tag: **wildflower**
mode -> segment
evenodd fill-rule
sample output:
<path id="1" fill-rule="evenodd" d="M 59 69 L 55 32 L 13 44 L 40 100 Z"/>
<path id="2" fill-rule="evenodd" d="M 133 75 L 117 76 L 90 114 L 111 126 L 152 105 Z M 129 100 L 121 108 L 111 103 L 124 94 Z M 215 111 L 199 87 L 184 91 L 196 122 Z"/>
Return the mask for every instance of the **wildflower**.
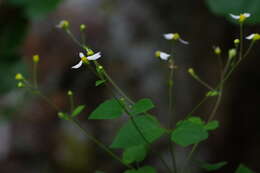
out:
<path id="1" fill-rule="evenodd" d="M 163 60 L 167 61 L 169 59 L 170 55 L 164 52 L 160 51 L 156 51 L 155 54 L 155 56 Z"/>
<path id="2" fill-rule="evenodd" d="M 65 30 L 69 28 L 69 22 L 67 20 L 64 20 L 60 21 L 60 22 L 57 26 L 58 28 L 65 29 Z"/>
<path id="3" fill-rule="evenodd" d="M 89 62 L 87 61 L 92 60 L 96 60 L 101 57 L 100 52 L 97 53 L 93 55 L 89 56 L 85 56 L 84 53 L 80 52 L 79 54 L 80 60 L 81 58 L 80 62 L 72 67 L 74 69 L 76 69 L 82 66 L 83 63 L 88 64 Z"/>
<path id="4" fill-rule="evenodd" d="M 245 13 L 238 15 L 230 14 L 230 16 L 234 19 L 238 20 L 240 22 L 238 23 L 243 23 L 246 19 L 247 18 L 251 16 L 251 14 L 249 13 Z"/>
<path id="5" fill-rule="evenodd" d="M 33 57 L 33 61 L 34 63 L 38 63 L 40 59 L 39 55 L 34 55 Z"/>
<path id="6" fill-rule="evenodd" d="M 256 33 L 254 33 L 246 37 L 246 39 L 255 41 L 260 40 L 260 34 Z"/>
<path id="7" fill-rule="evenodd" d="M 168 33 L 163 35 L 166 40 L 171 40 L 180 41 L 182 43 L 187 45 L 188 43 L 189 45 L 189 42 L 182 39 L 178 33 Z"/>
<path id="8" fill-rule="evenodd" d="M 15 76 L 15 79 L 19 81 L 23 80 L 24 78 L 22 74 L 21 73 L 17 73 Z"/>

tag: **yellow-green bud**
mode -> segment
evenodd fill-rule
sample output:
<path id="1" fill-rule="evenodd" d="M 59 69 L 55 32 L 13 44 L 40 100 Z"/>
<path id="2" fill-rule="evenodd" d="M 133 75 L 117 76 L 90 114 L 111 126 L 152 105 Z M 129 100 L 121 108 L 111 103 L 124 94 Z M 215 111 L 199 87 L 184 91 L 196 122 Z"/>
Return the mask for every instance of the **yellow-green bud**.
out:
<path id="1" fill-rule="evenodd" d="M 239 39 L 235 39 L 234 42 L 235 45 L 237 45 L 241 42 L 240 41 Z"/>
<path id="2" fill-rule="evenodd" d="M 38 56 L 37 54 L 33 56 L 33 61 L 34 63 L 38 63 L 40 59 L 39 54 Z"/>
<path id="3" fill-rule="evenodd" d="M 21 73 L 17 73 L 15 76 L 15 79 L 19 81 L 19 80 L 23 80 L 24 78 L 22 74 Z"/>
<path id="4" fill-rule="evenodd" d="M 231 59 L 235 57 L 237 54 L 237 53 L 236 49 L 232 48 L 234 49 L 230 49 L 228 53 L 228 57 Z"/>
<path id="5" fill-rule="evenodd" d="M 80 26 L 80 31 L 84 31 L 86 29 L 86 25 L 82 24 Z"/>
<path id="6" fill-rule="evenodd" d="M 24 83 L 22 82 L 18 82 L 17 86 L 18 88 L 22 88 L 25 87 Z"/>
<path id="7" fill-rule="evenodd" d="M 218 46 L 214 48 L 214 52 L 216 55 L 220 55 L 221 53 L 221 51 L 220 46 L 219 48 Z"/>
<path id="8" fill-rule="evenodd" d="M 180 39 L 180 35 L 178 33 L 174 33 L 173 36 L 174 41 L 175 40 L 179 40 Z"/>
<path id="9" fill-rule="evenodd" d="M 193 68 L 189 68 L 188 71 L 188 72 L 191 76 L 195 76 L 195 73 Z"/>
<path id="10" fill-rule="evenodd" d="M 64 20 L 60 21 L 60 22 L 57 26 L 58 28 L 65 29 L 65 30 L 68 29 L 70 24 L 69 23 L 67 20 Z"/>
<path id="11" fill-rule="evenodd" d="M 68 96 L 72 96 L 73 94 L 73 93 L 70 89 L 67 93 Z"/>
<path id="12" fill-rule="evenodd" d="M 99 65 L 98 68 L 100 70 L 104 69 L 103 68 L 103 66 Z"/>
<path id="13" fill-rule="evenodd" d="M 156 51 L 155 53 L 155 57 L 159 58 L 161 53 L 160 51 Z"/>

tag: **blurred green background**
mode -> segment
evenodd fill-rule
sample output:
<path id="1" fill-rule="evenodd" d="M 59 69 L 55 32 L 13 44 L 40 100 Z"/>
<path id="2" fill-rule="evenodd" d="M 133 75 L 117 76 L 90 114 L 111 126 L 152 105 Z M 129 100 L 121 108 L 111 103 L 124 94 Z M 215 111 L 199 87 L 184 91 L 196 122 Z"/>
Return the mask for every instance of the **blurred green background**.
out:
<path id="1" fill-rule="evenodd" d="M 154 58 L 154 52 L 158 49 L 169 52 L 170 46 L 162 37 L 163 33 L 172 32 L 179 32 L 184 39 L 190 42 L 189 46 L 177 44 L 174 48 L 174 55 L 179 67 L 176 78 L 175 92 L 176 100 L 176 116 L 180 119 L 192 109 L 204 95 L 207 90 L 191 79 L 186 72 L 186 68 L 193 67 L 199 73 L 201 77 L 213 85 L 217 83 L 218 75 L 217 60 L 212 52 L 212 45 L 220 45 L 225 52 L 233 46 L 233 39 L 238 38 L 239 28 L 229 17 L 229 13 L 239 14 L 247 11 L 253 15 L 246 25 L 245 34 L 249 36 L 253 32 L 260 32 L 260 0 L 208 0 L 202 1 L 178 0 L 166 0 L 162 1 L 152 0 L 54 0 L 1 0 L 0 5 L 0 156 L 0 173 L 39 173 L 94 172 L 99 169 L 111 173 L 123 172 L 124 168 L 98 148 L 90 141 L 74 126 L 57 118 L 56 113 L 42 100 L 16 88 L 15 73 L 20 72 L 30 78 L 32 64 L 31 59 L 32 55 L 39 54 L 41 58 L 39 69 L 39 82 L 43 91 L 63 110 L 69 107 L 66 95 L 68 89 L 75 91 L 78 104 L 87 104 L 87 109 L 80 117 L 82 125 L 105 143 L 110 144 L 116 131 L 120 126 L 121 122 L 115 121 L 103 121 L 99 122 L 87 120 L 87 115 L 101 102 L 110 96 L 109 91 L 104 87 L 95 88 L 95 77 L 82 69 L 72 71 L 70 67 L 78 61 L 78 52 L 81 51 L 69 38 L 65 33 L 55 27 L 62 19 L 70 20 L 72 31 L 80 38 L 79 26 L 82 22 L 87 25 L 87 41 L 94 49 L 102 52 L 103 56 L 101 60 L 115 80 L 135 100 L 145 97 L 153 99 L 156 104 L 156 108 L 153 112 L 162 123 L 167 123 L 167 105 L 167 67 Z M 258 57 L 260 45 L 256 45 L 250 56 L 234 74 L 226 87 L 224 100 L 218 112 L 217 118 L 222 125 L 209 139 L 200 146 L 195 158 L 211 162 L 224 160 L 230 163 L 217 173 L 233 172 L 237 165 L 242 162 L 257 172 L 260 172 L 259 157 L 260 151 L 259 100 L 260 96 L 259 67 L 260 62 Z M 197 111 L 196 115 L 206 117 L 215 100 L 211 100 Z M 156 165 L 158 172 L 162 171 L 155 154 L 150 156 L 144 163 Z M 177 154 L 179 167 L 181 166 L 188 150 L 179 148 Z M 164 141 L 154 146 L 168 158 Z M 195 171 L 201 172 L 195 165 L 191 165 Z"/>

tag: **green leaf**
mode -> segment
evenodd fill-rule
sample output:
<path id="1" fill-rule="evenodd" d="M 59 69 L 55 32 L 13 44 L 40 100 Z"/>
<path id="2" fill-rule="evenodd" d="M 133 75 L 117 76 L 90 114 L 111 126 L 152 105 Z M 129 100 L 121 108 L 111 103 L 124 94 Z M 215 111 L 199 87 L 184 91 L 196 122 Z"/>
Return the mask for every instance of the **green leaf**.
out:
<path id="1" fill-rule="evenodd" d="M 41 17 L 46 14 L 52 11 L 57 8 L 57 7 L 62 0 L 36 0 L 38 1 L 32 0 L 8 0 L 9 2 L 10 3 L 17 6 L 23 7 L 25 10 L 26 15 L 31 18 L 40 17 Z"/>
<path id="2" fill-rule="evenodd" d="M 195 116 L 188 118 L 188 122 L 189 121 L 196 124 L 200 125 L 204 125 L 204 123 L 200 117 L 196 117 Z"/>
<path id="3" fill-rule="evenodd" d="M 231 13 L 237 15 L 238 15 L 245 12 L 250 13 L 253 15 L 251 17 L 245 20 L 245 22 L 252 23 L 259 23 L 260 21 L 260 1 L 258 0 L 229 0 L 227 3 L 227 0 L 206 0 L 206 3 L 208 7 L 214 14 L 227 17 L 227 19 L 233 22 L 235 22 L 235 20 L 231 19 L 229 15 Z"/>
<path id="4" fill-rule="evenodd" d="M 219 127 L 219 122 L 216 120 L 214 120 L 209 122 L 204 126 L 206 130 L 211 131 L 209 130 L 214 130 Z"/>
<path id="5" fill-rule="evenodd" d="M 116 99 L 111 99 L 106 101 L 101 104 L 90 114 L 89 119 L 112 119 L 120 117 L 123 113 L 124 110 L 120 104 Z"/>
<path id="6" fill-rule="evenodd" d="M 82 112 L 85 107 L 85 105 L 80 105 L 76 107 L 72 113 L 72 117 L 75 117 Z"/>
<path id="7" fill-rule="evenodd" d="M 137 169 L 139 170 L 135 170 L 131 169 L 133 170 L 128 170 L 123 173 L 156 173 L 156 171 L 153 167 L 149 166 L 144 166 L 144 167 Z"/>
<path id="8" fill-rule="evenodd" d="M 203 169 L 207 171 L 214 171 L 219 169 L 226 165 L 228 163 L 225 161 L 221 161 L 223 162 L 214 163 L 212 164 L 204 162 L 200 163 L 199 162 L 199 166 Z"/>
<path id="9" fill-rule="evenodd" d="M 137 115 L 138 114 L 143 113 L 153 108 L 154 106 L 154 105 L 150 99 L 142 99 L 138 101 L 138 102 L 134 104 L 131 110 L 131 112 L 133 115 Z"/>
<path id="10" fill-rule="evenodd" d="M 195 144 L 204 140 L 208 138 L 208 133 L 204 127 L 204 126 L 193 122 L 188 120 L 185 120 L 180 123 L 172 133 L 171 136 L 171 140 L 180 145 L 184 147 L 189 146 L 187 145 Z"/>
<path id="11" fill-rule="evenodd" d="M 95 86 L 99 86 L 106 82 L 106 80 L 98 80 L 95 82 Z"/>
<path id="12" fill-rule="evenodd" d="M 146 145 L 147 143 L 136 128 L 136 126 L 134 125 L 132 120 L 130 120 L 125 124 L 123 125 L 117 134 L 111 145 L 112 148 L 121 148 L 125 149 L 131 147 L 139 145 Z M 150 115 L 142 115 L 133 118 L 135 123 L 142 133 L 146 140 L 150 143 L 154 142 L 156 140 L 160 137 L 165 133 L 165 129 L 161 128 L 160 124 L 156 118 Z"/>
<path id="13" fill-rule="evenodd" d="M 147 149 L 145 145 L 136 145 L 138 146 L 129 147 L 131 148 L 126 148 L 126 149 L 123 154 L 123 160 L 126 164 L 130 164 L 134 162 L 140 162 L 144 160 L 146 156 L 147 152 Z"/>
<path id="14" fill-rule="evenodd" d="M 206 96 L 211 97 L 218 96 L 219 94 L 219 92 L 217 91 L 209 91 L 206 95 Z"/>
<path id="15" fill-rule="evenodd" d="M 235 173 L 256 173 L 250 169 L 243 164 L 240 164 L 238 168 L 236 169 Z"/>

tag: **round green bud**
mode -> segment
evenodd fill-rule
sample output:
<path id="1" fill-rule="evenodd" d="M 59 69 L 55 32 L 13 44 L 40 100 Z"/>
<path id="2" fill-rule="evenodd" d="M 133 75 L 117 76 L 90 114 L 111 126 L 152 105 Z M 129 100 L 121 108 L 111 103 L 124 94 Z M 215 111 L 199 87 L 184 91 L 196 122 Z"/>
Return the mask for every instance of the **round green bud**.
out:
<path id="1" fill-rule="evenodd" d="M 237 54 L 237 53 L 236 49 L 232 48 L 234 49 L 230 49 L 228 53 L 228 57 L 231 59 L 235 57 Z"/>
<path id="2" fill-rule="evenodd" d="M 82 24 L 80 26 L 80 31 L 84 31 L 86 29 L 86 25 Z"/>
<path id="3" fill-rule="evenodd" d="M 25 87 L 24 83 L 22 82 L 18 82 L 17 86 L 18 88 L 22 88 Z"/>
<path id="4" fill-rule="evenodd" d="M 15 76 L 15 79 L 19 81 L 19 80 L 23 80 L 24 78 L 22 74 L 21 73 L 17 73 Z"/>
<path id="5" fill-rule="evenodd" d="M 234 42 L 235 45 L 237 45 L 241 42 L 240 41 L 239 39 L 235 39 Z"/>
<path id="6" fill-rule="evenodd" d="M 35 54 L 37 55 L 32 56 L 34 57 L 32 58 L 34 63 L 38 63 L 40 59 L 39 55 Z"/>
<path id="7" fill-rule="evenodd" d="M 220 55 L 221 53 L 221 51 L 220 46 L 219 48 L 218 46 L 214 48 L 214 52 L 216 55 Z"/>
<path id="8" fill-rule="evenodd" d="M 68 96 L 72 96 L 73 94 L 73 93 L 70 89 L 67 93 Z"/>

